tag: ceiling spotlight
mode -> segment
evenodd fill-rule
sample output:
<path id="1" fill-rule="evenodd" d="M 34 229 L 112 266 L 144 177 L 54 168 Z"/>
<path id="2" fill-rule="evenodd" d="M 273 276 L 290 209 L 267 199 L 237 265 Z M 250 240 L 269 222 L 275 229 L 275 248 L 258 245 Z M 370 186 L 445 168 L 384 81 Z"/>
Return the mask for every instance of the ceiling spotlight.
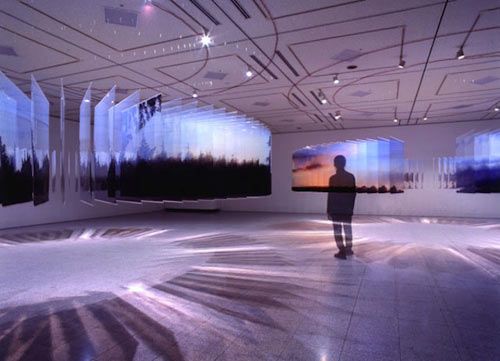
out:
<path id="1" fill-rule="evenodd" d="M 246 74 L 246 75 L 248 78 L 252 76 L 253 74 L 252 70 L 249 68 L 248 69 L 245 74 Z"/>
<path id="2" fill-rule="evenodd" d="M 401 58 L 398 65 L 398 68 L 402 69 L 404 68 L 406 63 L 405 60 L 404 60 Z"/>
<path id="3" fill-rule="evenodd" d="M 339 81 L 338 76 L 336 73 L 333 77 L 333 83 L 336 85 L 340 83 L 340 79 Z"/>
<path id="4" fill-rule="evenodd" d="M 398 123 L 399 121 L 397 117 L 396 116 L 393 120 L 394 123 Z"/>
<path id="5" fill-rule="evenodd" d="M 342 116 L 341 115 L 340 111 L 336 111 L 334 118 L 336 121 L 340 120 Z"/>
<path id="6" fill-rule="evenodd" d="M 325 95 L 322 90 L 319 90 L 318 97 L 319 98 L 321 103 L 323 104 L 327 104 L 327 99 Z"/>
<path id="7" fill-rule="evenodd" d="M 208 34 L 204 34 L 201 38 L 201 42 L 202 46 L 206 46 L 207 47 L 212 43 L 212 39 L 211 38 Z"/>
<path id="8" fill-rule="evenodd" d="M 499 106 L 495 106 L 494 109 L 495 112 L 499 112 L 500 111 L 500 107 Z"/>
<path id="9" fill-rule="evenodd" d="M 425 116 L 423 118 L 424 121 L 428 120 L 428 118 L 429 117 Z"/>
<path id="10" fill-rule="evenodd" d="M 197 98 L 198 96 L 197 92 L 195 91 L 193 91 L 192 96 L 193 98 Z"/>
<path id="11" fill-rule="evenodd" d="M 460 60 L 464 59 L 465 57 L 463 49 L 463 47 L 460 47 L 460 48 L 457 53 L 456 56 L 457 59 Z"/>

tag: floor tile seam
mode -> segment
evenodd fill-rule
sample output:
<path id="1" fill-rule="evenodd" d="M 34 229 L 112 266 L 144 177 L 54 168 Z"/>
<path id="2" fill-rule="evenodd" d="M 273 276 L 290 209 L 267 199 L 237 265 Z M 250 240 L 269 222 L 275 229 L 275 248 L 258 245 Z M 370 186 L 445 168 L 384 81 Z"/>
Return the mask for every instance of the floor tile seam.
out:
<path id="1" fill-rule="evenodd" d="M 452 314 L 448 305 L 442 293 L 442 291 L 434 274 L 431 270 L 428 263 L 426 258 L 424 261 L 428 271 L 434 284 L 434 287 L 433 291 L 434 295 L 439 294 L 440 299 L 435 298 L 439 303 L 443 305 L 446 309 L 440 307 L 440 311 L 445 321 L 446 326 L 451 337 L 456 351 L 461 361 L 465 361 L 464 356 L 461 351 L 458 344 L 457 340 L 455 338 L 454 333 L 452 330 L 453 326 L 457 331 L 458 329 L 455 324 L 451 325 L 450 326 L 449 319 L 447 316 Z M 464 355 L 470 360 L 473 360 L 469 355 Z M 452 316 L 451 322 L 455 323 Z"/>
<path id="2" fill-rule="evenodd" d="M 349 317 L 348 325 L 346 329 L 346 331 L 341 347 L 338 358 L 338 361 L 341 361 L 342 356 L 347 339 L 351 325 L 352 319 L 354 315 L 354 313 L 361 289 L 363 282 L 363 278 L 358 286 L 358 288 L 356 296 L 355 301 L 352 307 L 351 313 Z M 367 266 L 365 266 L 363 270 L 363 274 L 362 275 L 364 279 L 365 273 L 366 275 Z"/>

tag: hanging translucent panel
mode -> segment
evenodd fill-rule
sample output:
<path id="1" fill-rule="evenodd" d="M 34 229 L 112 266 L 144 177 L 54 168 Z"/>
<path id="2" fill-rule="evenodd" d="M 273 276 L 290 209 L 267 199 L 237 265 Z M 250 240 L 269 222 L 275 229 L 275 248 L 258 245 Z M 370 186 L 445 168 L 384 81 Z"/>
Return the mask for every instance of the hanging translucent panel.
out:
<path id="1" fill-rule="evenodd" d="M 0 71 L 0 199 L 3 206 L 32 201 L 33 188 L 32 143 L 31 104 L 30 99 L 12 82 Z"/>
<path id="2" fill-rule="evenodd" d="M 33 150 L 33 196 L 34 206 L 49 201 L 50 170 L 49 147 L 49 103 L 42 90 L 39 86 L 34 77 L 32 75 L 31 80 L 31 115 L 33 134 L 32 132 Z"/>

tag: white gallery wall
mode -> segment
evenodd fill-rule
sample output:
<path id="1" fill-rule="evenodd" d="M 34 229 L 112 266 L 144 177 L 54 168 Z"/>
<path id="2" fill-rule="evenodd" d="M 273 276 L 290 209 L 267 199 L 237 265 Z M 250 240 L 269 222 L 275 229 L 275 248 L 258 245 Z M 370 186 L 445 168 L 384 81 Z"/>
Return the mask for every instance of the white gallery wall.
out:
<path id="1" fill-rule="evenodd" d="M 53 189 L 52 174 L 51 179 L 49 201 L 35 207 L 32 202 L 2 207 L 0 205 L 0 229 L 20 226 L 31 225 L 109 216 L 124 214 L 148 212 L 163 209 L 163 204 L 148 203 L 136 204 L 118 203 L 114 205 L 95 202 L 93 207 L 80 202 L 80 195 L 76 185 L 76 174 L 75 169 L 76 155 L 79 145 L 78 139 L 79 123 L 67 121 L 65 129 L 66 141 L 66 184 L 65 201 L 63 205 L 61 190 L 61 177 L 59 164 L 60 160 L 59 120 L 50 118 L 50 143 L 51 153 L 56 150 L 57 166 L 55 177 L 55 189 Z M 51 173 L 54 168 L 51 163 Z"/>
<path id="2" fill-rule="evenodd" d="M 391 126 L 378 128 L 279 134 L 273 136 L 272 155 L 272 195 L 268 197 L 219 201 L 220 208 L 224 210 L 249 211 L 326 213 L 326 193 L 302 192 L 292 192 L 292 155 L 294 151 L 305 146 L 336 141 L 381 137 L 395 137 L 405 141 L 405 158 L 417 159 L 424 161 L 424 189 L 408 190 L 401 194 L 357 194 L 354 214 L 375 215 L 480 217 L 489 217 L 500 218 L 500 194 L 462 194 L 450 189 L 436 189 L 433 185 L 433 157 L 455 156 L 456 137 L 472 130 L 476 131 L 500 128 L 500 121 L 496 120 L 412 126 Z M 349 159 L 346 168 L 349 171 Z"/>

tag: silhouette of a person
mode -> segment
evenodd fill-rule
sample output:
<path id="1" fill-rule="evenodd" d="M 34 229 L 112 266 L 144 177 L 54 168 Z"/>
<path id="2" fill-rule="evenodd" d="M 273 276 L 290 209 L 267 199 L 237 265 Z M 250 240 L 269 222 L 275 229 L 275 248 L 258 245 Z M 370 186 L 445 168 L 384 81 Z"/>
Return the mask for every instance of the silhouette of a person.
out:
<path id="1" fill-rule="evenodd" d="M 333 221 L 333 230 L 336 243 L 339 250 L 334 256 L 341 259 L 346 259 L 348 255 L 353 255 L 352 246 L 352 226 L 351 224 L 356 195 L 356 185 L 354 175 L 345 170 L 346 163 L 346 159 L 343 155 L 339 155 L 334 158 L 334 165 L 336 169 L 336 173 L 329 178 L 329 191 L 327 203 L 327 212 L 329 219 Z M 342 234 L 342 228 L 344 232 L 344 238 Z"/>

